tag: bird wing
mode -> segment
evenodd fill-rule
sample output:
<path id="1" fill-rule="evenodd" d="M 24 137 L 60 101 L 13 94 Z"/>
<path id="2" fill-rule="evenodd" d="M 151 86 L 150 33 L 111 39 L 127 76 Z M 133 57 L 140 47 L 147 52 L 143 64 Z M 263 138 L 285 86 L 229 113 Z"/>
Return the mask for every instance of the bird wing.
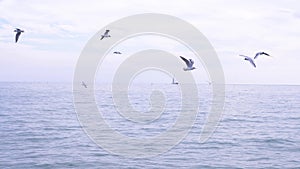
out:
<path id="1" fill-rule="evenodd" d="M 262 54 L 267 55 L 265 56 L 270 56 L 268 53 L 262 52 Z"/>
<path id="2" fill-rule="evenodd" d="M 238 55 L 243 57 L 249 59 L 253 60 L 248 56 L 244 55 Z"/>
<path id="3" fill-rule="evenodd" d="M 250 62 L 255 68 L 256 66 L 254 62 L 253 59 L 248 56 L 244 55 L 238 55 L 243 57 Z"/>
<path id="4" fill-rule="evenodd" d="M 106 30 L 104 34 L 104 35 L 108 35 L 108 32 L 111 30 Z"/>
<path id="5" fill-rule="evenodd" d="M 194 63 L 194 61 L 192 59 L 189 59 L 189 65 L 187 66 L 192 67 Z"/>
<path id="6" fill-rule="evenodd" d="M 251 58 L 247 60 L 250 62 L 256 69 L 256 66 L 253 60 Z"/>
<path id="7" fill-rule="evenodd" d="M 21 32 L 17 32 L 15 38 L 15 40 L 16 44 L 18 40 L 20 35 L 21 35 Z"/>
<path id="8" fill-rule="evenodd" d="M 257 52 L 254 58 L 255 60 L 259 55 L 263 54 L 260 52 L 258 54 Z"/>
<path id="9" fill-rule="evenodd" d="M 179 57 L 185 62 L 188 67 L 190 63 L 189 60 L 188 60 L 185 58 L 181 56 Z"/>
<path id="10" fill-rule="evenodd" d="M 100 39 L 101 41 L 104 37 L 105 36 L 101 35 L 101 39 Z"/>
<path id="11" fill-rule="evenodd" d="M 267 53 L 263 52 L 259 52 L 255 55 L 254 59 L 255 59 L 260 55 L 262 55 L 271 56 Z"/>

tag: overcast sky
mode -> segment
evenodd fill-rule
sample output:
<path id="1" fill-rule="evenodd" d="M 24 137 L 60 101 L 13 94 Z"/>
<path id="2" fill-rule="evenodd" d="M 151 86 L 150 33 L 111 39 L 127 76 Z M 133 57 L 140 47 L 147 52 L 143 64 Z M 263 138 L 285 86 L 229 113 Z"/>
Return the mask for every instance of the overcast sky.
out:
<path id="1" fill-rule="evenodd" d="M 143 13 L 159 13 L 171 15 L 184 20 L 198 28 L 208 39 L 216 50 L 224 70 L 226 83 L 275 84 L 300 84 L 300 57 L 298 53 L 300 49 L 300 0 L 254 0 L 250 1 L 238 0 L 164 0 L 137 0 L 81 1 L 65 1 L 47 0 L 41 1 L 25 0 L 21 1 L 15 0 L 0 0 L 0 81 L 72 81 L 75 65 L 82 49 L 87 42 L 95 33 L 106 25 L 123 17 Z M 121 57 L 128 57 L 135 52 L 149 48 L 158 48 L 172 52 L 179 55 L 188 55 L 188 52 L 174 48 L 177 44 L 170 39 L 147 36 L 126 41 L 117 47 L 125 54 Z M 242 54 L 252 56 L 258 51 L 264 51 L 271 54 L 274 58 L 262 57 L 257 60 L 257 69 L 253 68 L 250 64 L 237 55 Z M 14 43 L 14 28 L 20 28 L 25 30 L 18 43 Z M 108 61 L 118 66 L 116 55 L 107 55 Z M 111 76 L 108 72 L 114 72 L 108 69 L 102 72 L 106 77 Z M 160 81 L 169 81 L 167 77 L 162 76 Z M 195 62 L 196 67 L 201 67 L 201 63 Z M 199 80 L 206 81 L 205 76 Z M 201 74 L 201 68 L 197 72 Z"/>

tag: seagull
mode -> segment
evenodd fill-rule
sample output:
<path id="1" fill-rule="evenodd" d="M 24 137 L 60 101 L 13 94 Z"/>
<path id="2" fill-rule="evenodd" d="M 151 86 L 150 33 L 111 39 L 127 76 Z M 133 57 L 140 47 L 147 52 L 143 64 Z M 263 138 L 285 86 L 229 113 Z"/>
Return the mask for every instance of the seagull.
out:
<path id="1" fill-rule="evenodd" d="M 122 54 L 122 53 L 118 51 L 116 51 L 112 53 L 116 54 Z"/>
<path id="2" fill-rule="evenodd" d="M 186 63 L 187 67 L 182 69 L 185 71 L 189 71 L 197 68 L 193 67 L 194 61 L 191 59 L 187 60 L 187 59 L 181 56 L 179 57 Z"/>
<path id="3" fill-rule="evenodd" d="M 20 35 L 22 35 L 20 34 L 24 32 L 25 31 L 18 28 L 17 28 L 13 31 L 16 32 L 17 32 L 15 38 L 15 42 L 16 44 L 18 40 Z"/>
<path id="4" fill-rule="evenodd" d="M 262 55 L 271 56 L 267 53 L 263 52 L 260 52 L 256 53 L 256 54 L 254 58 L 255 59 L 260 55 Z"/>
<path id="5" fill-rule="evenodd" d="M 82 81 L 81 85 L 86 88 L 87 88 L 87 85 Z"/>
<path id="6" fill-rule="evenodd" d="M 243 57 L 245 58 L 243 59 L 249 61 L 256 69 L 256 66 L 252 58 L 248 56 L 244 55 L 238 55 Z"/>
<path id="7" fill-rule="evenodd" d="M 104 34 L 102 36 L 101 34 L 101 39 L 100 40 L 104 39 L 105 38 L 112 37 L 107 33 L 111 30 L 106 30 Z"/>

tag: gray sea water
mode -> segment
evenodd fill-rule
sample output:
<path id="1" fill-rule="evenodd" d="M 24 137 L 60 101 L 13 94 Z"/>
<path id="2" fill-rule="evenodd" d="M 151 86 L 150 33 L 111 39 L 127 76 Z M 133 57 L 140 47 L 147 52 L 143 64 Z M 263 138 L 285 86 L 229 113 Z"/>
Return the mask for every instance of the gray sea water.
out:
<path id="1" fill-rule="evenodd" d="M 194 125 L 188 135 L 178 144 L 168 151 L 157 156 L 146 158 L 129 158 L 110 153 L 93 142 L 85 133 L 79 123 L 73 102 L 72 84 L 48 83 L 15 83 L 1 82 L 0 87 L 0 168 L 124 168 L 300 168 L 300 86 L 258 85 L 226 85 L 226 98 L 225 109 L 217 128 L 214 133 L 204 144 L 197 141 L 209 109 L 211 91 L 209 85 L 199 85 L 200 109 Z M 180 104 L 180 95 L 178 86 L 169 84 L 153 84 L 151 85 L 138 85 L 130 88 L 130 102 L 136 110 L 145 111 L 149 109 L 149 96 L 153 88 L 163 90 L 167 101 L 165 111 L 161 118 L 144 127 L 128 122 L 121 117 L 114 108 L 110 87 L 103 85 L 96 85 L 96 97 L 98 108 L 103 111 L 103 116 L 112 129 L 130 137 L 152 137 L 163 132 L 174 124 Z"/>

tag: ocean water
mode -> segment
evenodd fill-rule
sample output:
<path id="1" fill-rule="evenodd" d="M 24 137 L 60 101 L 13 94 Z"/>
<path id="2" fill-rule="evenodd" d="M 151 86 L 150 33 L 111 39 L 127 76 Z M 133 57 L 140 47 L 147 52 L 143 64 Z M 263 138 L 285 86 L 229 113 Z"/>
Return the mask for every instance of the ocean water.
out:
<path id="1" fill-rule="evenodd" d="M 189 133 L 184 139 L 168 151 L 156 156 L 147 158 L 130 158 L 111 153 L 92 141 L 82 128 L 78 120 L 73 101 L 72 84 L 48 83 L 17 83 L 1 82 L 0 87 L 0 168 L 115 168 L 246 168 L 300 168 L 300 86 L 258 85 L 226 85 L 225 108 L 220 122 L 213 135 L 204 143 L 199 143 L 198 139 L 210 107 L 211 93 L 210 85 L 198 85 L 198 90 L 200 110 L 194 124 Z M 95 96 L 98 107 L 107 123 L 115 131 L 127 136 L 146 139 L 160 134 L 171 128 L 179 114 L 180 104 L 180 91 L 178 86 L 169 84 L 140 84 L 130 88 L 130 102 L 135 110 L 144 112 L 150 109 L 149 97 L 153 89 L 162 90 L 166 97 L 165 111 L 158 119 L 148 124 L 135 124 L 123 118 L 115 111 L 110 85 L 96 85 Z"/>

